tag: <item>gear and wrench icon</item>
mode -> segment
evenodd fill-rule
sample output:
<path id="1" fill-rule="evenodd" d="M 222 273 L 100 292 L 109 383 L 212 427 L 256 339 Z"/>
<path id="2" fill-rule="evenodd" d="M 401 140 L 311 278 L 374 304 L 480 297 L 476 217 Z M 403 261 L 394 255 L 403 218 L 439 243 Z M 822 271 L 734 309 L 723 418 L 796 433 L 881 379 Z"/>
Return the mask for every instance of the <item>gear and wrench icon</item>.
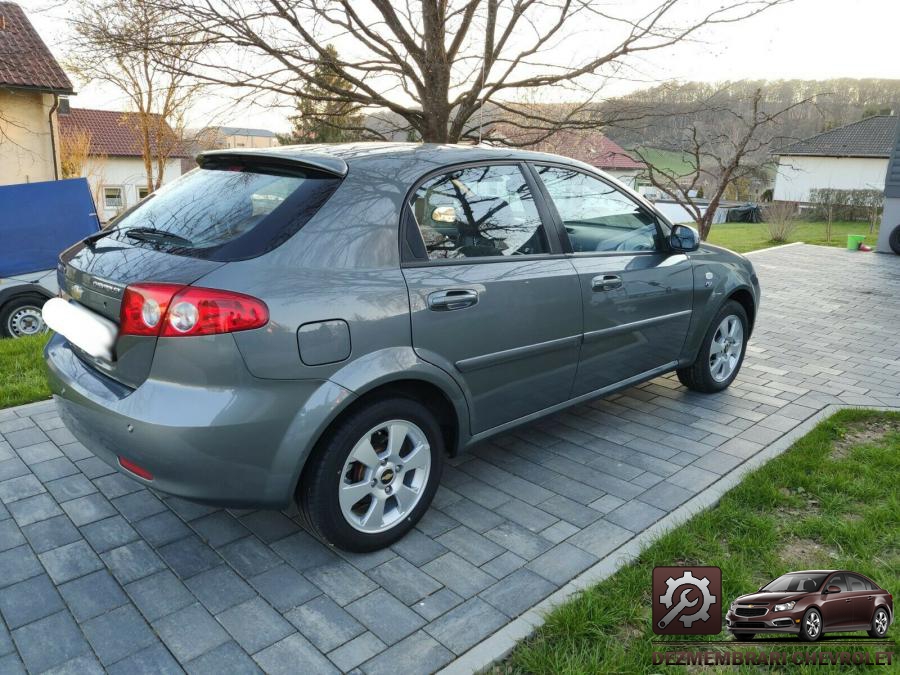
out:
<path id="1" fill-rule="evenodd" d="M 686 628 L 690 628 L 697 621 L 708 621 L 710 617 L 708 610 L 712 604 L 716 602 L 717 598 L 709 593 L 709 579 L 704 577 L 698 578 L 693 576 L 690 570 L 686 570 L 682 577 L 676 578 L 669 577 L 666 582 L 667 592 L 659 597 L 659 602 L 665 605 L 667 609 L 671 609 L 675 603 L 673 597 L 675 590 L 682 586 L 688 585 L 698 588 L 702 595 L 703 602 L 699 610 L 695 613 L 678 617 Z M 697 602 L 690 604 L 686 603 L 686 595 L 690 589 L 686 589 L 682 594 L 682 606 L 693 607 Z"/>

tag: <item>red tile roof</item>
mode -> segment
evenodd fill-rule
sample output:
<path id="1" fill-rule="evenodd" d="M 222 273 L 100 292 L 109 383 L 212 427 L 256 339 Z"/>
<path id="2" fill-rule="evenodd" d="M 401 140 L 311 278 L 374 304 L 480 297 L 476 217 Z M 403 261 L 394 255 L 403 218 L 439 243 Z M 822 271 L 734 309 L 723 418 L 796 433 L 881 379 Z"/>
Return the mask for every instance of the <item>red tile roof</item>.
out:
<path id="1" fill-rule="evenodd" d="M 510 124 L 500 123 L 493 126 L 492 132 L 518 144 L 524 143 L 523 147 L 531 150 L 562 155 L 581 161 L 603 170 L 640 170 L 645 168 L 645 164 L 632 158 L 622 147 L 598 131 L 561 130 L 541 140 L 531 143 L 526 142 L 529 136 L 543 135 L 539 132 L 520 129 Z"/>
<path id="2" fill-rule="evenodd" d="M 139 157 L 142 153 L 137 128 L 136 113 L 89 109 L 71 108 L 69 114 L 59 114 L 60 134 L 65 135 L 80 131 L 89 133 L 91 138 L 91 155 L 131 157 Z M 161 122 L 162 136 L 175 146 L 169 157 L 173 158 L 188 157 L 183 147 L 178 141 L 174 132 L 168 124 Z M 157 138 L 151 134 L 151 146 L 155 151 Z M 159 120 L 158 115 L 151 115 L 155 120 Z"/>
<path id="3" fill-rule="evenodd" d="M 570 130 L 563 130 L 532 146 L 529 149 L 563 155 L 586 163 L 603 170 L 640 170 L 645 168 L 645 164 L 630 157 L 625 150 L 611 139 L 599 132 L 590 132 Z"/>
<path id="4" fill-rule="evenodd" d="M 28 19 L 24 11 L 16 4 L 9 2 L 0 2 L 0 86 L 34 89 L 64 94 L 74 93 L 72 84 Z"/>

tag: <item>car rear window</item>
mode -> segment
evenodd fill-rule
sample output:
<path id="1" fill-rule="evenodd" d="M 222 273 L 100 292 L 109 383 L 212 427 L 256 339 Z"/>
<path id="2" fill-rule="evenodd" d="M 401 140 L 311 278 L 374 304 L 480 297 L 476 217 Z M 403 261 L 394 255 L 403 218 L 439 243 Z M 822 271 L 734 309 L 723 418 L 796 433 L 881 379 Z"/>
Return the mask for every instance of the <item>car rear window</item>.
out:
<path id="1" fill-rule="evenodd" d="M 208 162 L 164 187 L 113 222 L 111 238 L 134 245 L 158 248 L 167 252 L 225 262 L 253 258 L 277 247 L 300 229 L 320 208 L 340 184 L 340 178 L 311 169 L 238 163 L 230 160 L 219 164 Z M 151 230 L 154 237 L 135 238 L 137 232 Z M 137 228 L 130 237 L 127 232 Z"/>

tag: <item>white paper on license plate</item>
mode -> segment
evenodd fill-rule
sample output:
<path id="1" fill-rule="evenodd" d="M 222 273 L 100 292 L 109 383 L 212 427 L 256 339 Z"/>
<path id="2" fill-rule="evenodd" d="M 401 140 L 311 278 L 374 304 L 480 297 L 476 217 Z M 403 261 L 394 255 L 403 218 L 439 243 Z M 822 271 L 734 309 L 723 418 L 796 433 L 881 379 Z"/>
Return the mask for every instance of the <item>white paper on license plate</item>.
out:
<path id="1" fill-rule="evenodd" d="M 42 310 L 43 319 L 50 328 L 63 336 L 73 344 L 92 356 L 110 359 L 113 347 L 118 331 L 116 324 L 80 306 L 60 298 L 52 298 L 45 303 Z"/>

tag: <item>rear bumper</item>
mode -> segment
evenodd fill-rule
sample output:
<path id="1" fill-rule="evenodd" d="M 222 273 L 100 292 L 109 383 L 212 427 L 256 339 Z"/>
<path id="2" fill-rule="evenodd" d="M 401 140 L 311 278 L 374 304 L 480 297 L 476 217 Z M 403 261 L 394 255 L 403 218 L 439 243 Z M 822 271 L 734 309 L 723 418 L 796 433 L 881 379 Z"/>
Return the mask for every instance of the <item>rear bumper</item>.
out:
<path id="1" fill-rule="evenodd" d="M 60 335 L 52 337 L 45 350 L 50 385 L 59 408 L 59 414 L 74 436 L 106 463 L 134 479 L 163 492 L 193 500 L 225 506 L 282 508 L 291 502 L 300 469 L 321 432 L 352 393 L 328 381 L 263 380 L 251 377 L 242 364 L 220 364 L 223 369 L 231 368 L 233 383 L 228 386 L 207 384 L 195 386 L 150 377 L 136 389 L 128 389 L 83 363 Z M 131 461 L 153 474 L 153 481 L 143 480 L 120 466 L 119 456 Z"/>

